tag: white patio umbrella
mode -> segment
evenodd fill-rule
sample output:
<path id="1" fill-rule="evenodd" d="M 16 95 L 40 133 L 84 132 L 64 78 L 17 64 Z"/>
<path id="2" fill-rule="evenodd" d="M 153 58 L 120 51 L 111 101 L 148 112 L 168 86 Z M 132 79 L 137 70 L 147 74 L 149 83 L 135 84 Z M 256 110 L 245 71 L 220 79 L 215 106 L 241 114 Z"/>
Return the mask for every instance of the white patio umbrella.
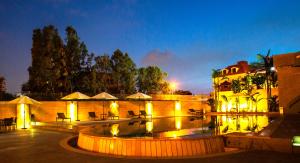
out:
<path id="1" fill-rule="evenodd" d="M 107 100 L 114 100 L 118 99 L 118 98 L 109 94 L 105 92 L 101 92 L 103 93 L 100 93 L 92 97 L 92 99 L 101 100 L 103 101 L 103 114 L 102 119 L 104 119 L 104 101 Z"/>
<path id="2" fill-rule="evenodd" d="M 82 93 L 78 92 L 73 92 L 75 93 L 72 93 L 68 95 L 61 98 L 61 100 L 70 101 L 75 101 L 86 100 L 90 99 L 90 97 Z M 78 101 L 77 104 L 77 121 L 79 121 L 78 116 Z"/>
<path id="3" fill-rule="evenodd" d="M 137 93 L 130 95 L 126 97 L 128 99 L 139 100 L 139 101 L 144 100 L 142 101 L 152 99 L 152 97 L 148 95 L 138 92 Z M 139 104 L 139 113 L 140 111 L 140 102 Z"/>
<path id="4" fill-rule="evenodd" d="M 27 96 L 25 96 L 21 95 L 21 96 L 15 99 L 8 102 L 10 104 L 22 104 L 33 105 L 37 105 L 42 103 L 40 102 L 39 102 Z M 25 122 L 25 108 L 24 110 L 23 117 L 24 121 L 24 125 L 22 129 L 26 129 Z"/>

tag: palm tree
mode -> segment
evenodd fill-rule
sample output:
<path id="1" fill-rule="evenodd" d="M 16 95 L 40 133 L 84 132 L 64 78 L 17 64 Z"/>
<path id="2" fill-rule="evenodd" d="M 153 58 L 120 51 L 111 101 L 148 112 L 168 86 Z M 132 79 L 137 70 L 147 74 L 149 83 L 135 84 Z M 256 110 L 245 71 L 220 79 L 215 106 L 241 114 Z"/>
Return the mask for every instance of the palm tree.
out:
<path id="1" fill-rule="evenodd" d="M 228 99 L 226 95 L 223 95 L 221 96 L 224 102 L 225 101 L 226 102 L 225 107 L 226 105 L 226 113 L 228 110 Z"/>
<path id="2" fill-rule="evenodd" d="M 271 85 L 272 77 L 272 73 L 276 73 L 271 70 L 271 69 L 273 66 L 273 59 L 270 55 L 270 49 L 269 49 L 266 56 L 265 56 L 261 54 L 257 54 L 258 59 L 263 62 L 265 71 L 267 72 L 265 74 L 266 82 L 267 96 L 267 100 L 268 99 L 270 99 L 271 95 Z M 270 110 L 270 104 L 269 100 L 268 100 L 267 105 L 269 112 Z"/>
<path id="3" fill-rule="evenodd" d="M 215 107 L 218 111 L 218 107 L 219 99 L 218 101 L 219 91 L 219 84 L 220 80 L 219 82 L 220 71 L 218 70 L 212 69 L 212 75 L 213 83 L 214 91 Z"/>
<path id="4" fill-rule="evenodd" d="M 251 99 L 254 103 L 255 101 L 256 109 L 255 107 L 255 112 L 257 112 L 258 106 L 258 102 L 262 100 L 263 100 L 263 98 L 259 98 L 260 94 L 258 93 L 256 97 L 254 96 L 255 95 L 251 96 Z"/>
<path id="5" fill-rule="evenodd" d="M 252 79 L 252 83 L 256 85 L 257 89 L 259 89 L 263 88 L 263 86 L 266 82 L 266 77 L 263 75 L 255 73 L 251 78 L 252 78 L 251 81 Z"/>
<path id="6" fill-rule="evenodd" d="M 234 80 L 232 80 L 232 83 L 231 88 L 234 94 L 238 94 L 238 93 L 242 92 L 243 89 L 241 81 L 238 79 Z M 238 113 L 239 111 L 239 100 L 240 102 L 239 97 L 238 95 L 236 98 L 236 107 Z"/>
<path id="7" fill-rule="evenodd" d="M 215 108 L 215 102 L 214 98 L 209 98 L 206 102 L 211 108 L 211 112 L 215 112 L 216 111 Z"/>
<path id="8" fill-rule="evenodd" d="M 273 97 L 272 95 L 268 101 L 270 102 L 270 111 L 278 111 L 279 102 L 278 101 L 278 96 L 274 95 Z"/>

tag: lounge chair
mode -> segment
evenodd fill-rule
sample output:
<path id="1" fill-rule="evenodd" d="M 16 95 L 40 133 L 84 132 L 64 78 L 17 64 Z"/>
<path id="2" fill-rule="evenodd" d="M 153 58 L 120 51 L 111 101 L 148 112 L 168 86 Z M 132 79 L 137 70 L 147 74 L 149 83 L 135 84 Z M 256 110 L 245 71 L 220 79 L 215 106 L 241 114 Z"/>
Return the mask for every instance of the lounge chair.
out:
<path id="1" fill-rule="evenodd" d="M 189 113 L 193 115 L 198 116 L 203 115 L 203 114 L 202 110 L 196 110 L 192 108 L 190 110 L 189 108 Z"/>
<path id="2" fill-rule="evenodd" d="M 128 111 L 128 116 L 131 118 L 138 118 L 140 116 L 138 115 L 137 115 L 131 110 Z"/>
<path id="3" fill-rule="evenodd" d="M 152 115 L 151 114 L 147 114 L 145 110 L 140 110 L 140 116 L 144 116 L 144 118 L 150 117 L 151 119 L 152 117 Z"/>
<path id="4" fill-rule="evenodd" d="M 110 111 L 108 113 L 108 117 L 112 119 L 116 119 L 115 118 L 119 119 L 119 117 L 120 116 L 116 115 Z"/>
<path id="5" fill-rule="evenodd" d="M 64 113 L 57 113 L 56 121 L 57 123 L 57 120 L 61 119 L 62 121 L 62 123 L 65 119 L 69 119 L 71 123 L 71 118 L 70 117 L 66 117 Z"/>
<path id="6" fill-rule="evenodd" d="M 89 118 L 89 119 L 96 120 L 97 118 L 96 113 L 94 112 L 88 112 Z"/>

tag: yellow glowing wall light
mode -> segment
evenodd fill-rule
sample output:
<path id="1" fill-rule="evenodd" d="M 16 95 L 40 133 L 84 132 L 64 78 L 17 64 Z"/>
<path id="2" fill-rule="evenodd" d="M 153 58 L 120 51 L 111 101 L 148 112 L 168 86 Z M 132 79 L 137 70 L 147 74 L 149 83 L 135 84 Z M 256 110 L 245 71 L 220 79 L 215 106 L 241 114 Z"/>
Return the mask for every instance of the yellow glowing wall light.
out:
<path id="1" fill-rule="evenodd" d="M 110 106 L 110 110 L 113 114 L 118 115 L 119 115 L 119 109 L 118 111 L 119 105 L 117 104 L 118 103 L 114 101 L 112 102 L 111 102 Z"/>
<path id="2" fill-rule="evenodd" d="M 147 103 L 146 101 L 146 112 L 147 114 L 152 115 L 153 113 L 153 107 L 152 102 L 148 101 Z"/>
<path id="3" fill-rule="evenodd" d="M 31 121 L 30 120 L 29 109 L 29 105 L 25 104 L 18 104 L 17 107 L 17 128 L 30 128 Z"/>
<path id="4" fill-rule="evenodd" d="M 77 102 L 69 102 L 68 106 L 69 110 L 68 108 L 69 112 L 69 116 L 71 119 L 71 121 L 75 121 L 77 113 Z"/>
<path id="5" fill-rule="evenodd" d="M 146 124 L 146 130 L 148 133 L 152 133 L 153 129 L 153 121 L 147 121 Z"/>
<path id="6" fill-rule="evenodd" d="M 180 101 L 176 101 L 175 104 L 175 116 L 181 116 L 181 102 Z"/>
<path id="7" fill-rule="evenodd" d="M 119 124 L 113 124 L 111 127 L 111 131 L 110 131 L 113 136 L 117 136 L 119 133 Z"/>

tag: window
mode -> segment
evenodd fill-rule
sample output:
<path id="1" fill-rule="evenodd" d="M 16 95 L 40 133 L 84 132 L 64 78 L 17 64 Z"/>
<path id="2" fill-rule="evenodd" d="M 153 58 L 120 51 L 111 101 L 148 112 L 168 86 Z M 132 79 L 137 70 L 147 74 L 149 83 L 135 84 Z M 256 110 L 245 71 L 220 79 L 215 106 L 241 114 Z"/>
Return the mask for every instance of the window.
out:
<path id="1" fill-rule="evenodd" d="M 238 72 L 238 68 L 234 67 L 232 68 L 231 69 L 231 73 L 237 73 Z"/>

